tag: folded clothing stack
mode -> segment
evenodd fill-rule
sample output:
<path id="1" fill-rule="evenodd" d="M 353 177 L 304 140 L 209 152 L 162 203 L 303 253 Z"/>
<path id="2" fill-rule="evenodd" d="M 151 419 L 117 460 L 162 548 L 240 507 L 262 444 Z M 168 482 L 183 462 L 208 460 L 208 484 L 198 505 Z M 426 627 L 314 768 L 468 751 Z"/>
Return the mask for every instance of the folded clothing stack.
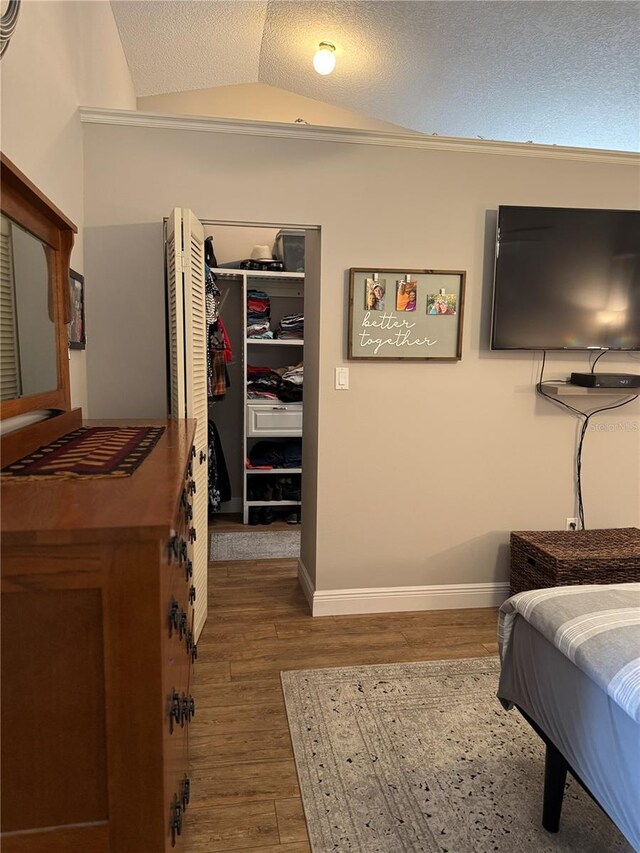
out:
<path id="1" fill-rule="evenodd" d="M 277 393 L 280 400 L 284 402 L 301 402 L 303 398 L 303 364 L 301 363 L 295 366 L 277 369 L 281 377 L 281 386 Z"/>
<path id="2" fill-rule="evenodd" d="M 247 337 L 252 338 L 263 338 L 268 339 L 273 338 L 273 332 L 270 331 L 270 298 L 266 292 L 255 290 L 247 290 Z"/>
<path id="3" fill-rule="evenodd" d="M 289 468 L 302 467 L 302 438 L 297 438 L 287 439 L 260 440 L 249 450 L 247 468 Z"/>
<path id="4" fill-rule="evenodd" d="M 301 363 L 292 367 L 273 368 L 247 365 L 247 399 L 252 400 L 277 400 L 290 403 L 303 401 L 303 365 Z"/>
<path id="5" fill-rule="evenodd" d="M 247 399 L 278 400 L 282 384 L 282 378 L 280 374 L 271 368 L 247 365 Z"/>
<path id="6" fill-rule="evenodd" d="M 275 337 L 281 339 L 303 339 L 304 335 L 304 313 L 297 313 L 283 316 L 275 333 Z"/>

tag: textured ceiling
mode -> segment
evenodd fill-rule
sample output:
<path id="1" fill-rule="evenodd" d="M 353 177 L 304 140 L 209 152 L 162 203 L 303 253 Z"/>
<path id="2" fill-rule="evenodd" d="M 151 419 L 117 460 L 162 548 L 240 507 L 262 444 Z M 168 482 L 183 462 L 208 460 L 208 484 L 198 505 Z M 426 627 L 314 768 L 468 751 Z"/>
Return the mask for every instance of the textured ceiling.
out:
<path id="1" fill-rule="evenodd" d="M 640 2 L 547 2 L 543 0 L 470 0 L 434 2 L 380 0 L 352 2 L 264 2 L 211 0 L 174 2 L 111 0 L 138 96 L 251 82 L 261 82 L 429 134 L 630 150 L 640 149 Z M 337 66 L 332 76 L 320 77 L 311 68 L 311 57 L 321 39 L 336 43 Z"/>
<path id="2" fill-rule="evenodd" d="M 228 2 L 180 0 L 112 0 L 111 4 L 138 98 L 150 95 L 241 83 L 258 82 L 261 46 L 268 3 L 239 0 Z"/>

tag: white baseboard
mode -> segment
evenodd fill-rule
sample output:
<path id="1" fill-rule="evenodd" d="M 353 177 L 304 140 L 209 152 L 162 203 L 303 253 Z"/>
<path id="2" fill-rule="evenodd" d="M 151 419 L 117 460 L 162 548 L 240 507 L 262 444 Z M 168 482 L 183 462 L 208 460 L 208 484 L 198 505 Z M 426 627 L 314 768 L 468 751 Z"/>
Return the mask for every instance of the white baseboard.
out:
<path id="1" fill-rule="evenodd" d="M 509 583 L 484 583 L 382 588 L 332 590 L 316 591 L 312 582 L 301 560 L 298 561 L 298 576 L 300 584 L 314 616 L 345 615 L 355 615 L 372 613 L 497 607 L 509 596 Z"/>

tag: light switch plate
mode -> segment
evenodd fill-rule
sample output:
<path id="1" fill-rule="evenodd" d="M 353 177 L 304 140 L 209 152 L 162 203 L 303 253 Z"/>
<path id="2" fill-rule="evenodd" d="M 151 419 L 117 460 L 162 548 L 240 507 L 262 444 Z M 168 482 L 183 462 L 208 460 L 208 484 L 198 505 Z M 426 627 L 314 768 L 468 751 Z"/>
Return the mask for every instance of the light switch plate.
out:
<path id="1" fill-rule="evenodd" d="M 345 367 L 335 367 L 335 390 L 349 390 L 349 368 Z"/>

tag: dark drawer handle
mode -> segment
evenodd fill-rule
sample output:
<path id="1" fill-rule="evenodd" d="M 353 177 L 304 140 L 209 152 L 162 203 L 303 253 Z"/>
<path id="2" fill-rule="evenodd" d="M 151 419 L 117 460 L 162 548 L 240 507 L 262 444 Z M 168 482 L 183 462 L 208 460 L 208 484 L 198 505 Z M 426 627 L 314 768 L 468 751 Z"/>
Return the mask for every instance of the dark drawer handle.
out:
<path id="1" fill-rule="evenodd" d="M 169 637 L 172 637 L 173 630 L 177 630 L 179 621 L 178 618 L 179 605 L 177 601 L 172 598 L 169 609 Z"/>
<path id="2" fill-rule="evenodd" d="M 173 734 L 174 728 L 174 722 L 177 724 L 181 723 L 182 713 L 182 701 L 180 695 L 174 690 L 171 695 L 170 701 L 169 718 L 169 728 L 170 734 Z"/>
<path id="3" fill-rule="evenodd" d="M 178 624 L 179 637 L 181 641 L 187 632 L 188 620 L 187 614 L 183 611 L 181 611 Z"/>
<path id="4" fill-rule="evenodd" d="M 183 815 L 183 807 L 178 798 L 177 794 L 174 794 L 174 798 L 171 807 L 170 817 L 171 839 L 171 846 L 175 848 L 176 840 L 176 836 L 180 836 L 181 834 Z"/>
<path id="5" fill-rule="evenodd" d="M 206 461 L 207 457 L 206 453 L 204 451 L 200 451 L 199 457 L 199 461 L 201 465 L 202 464 Z"/>
<path id="6" fill-rule="evenodd" d="M 196 534 L 196 529 L 193 527 L 191 527 L 188 534 L 190 543 L 191 542 L 195 542 L 197 537 Z"/>
<path id="7" fill-rule="evenodd" d="M 188 582 L 191 577 L 192 579 L 193 573 L 193 565 L 191 560 L 187 558 L 185 566 L 185 580 Z M 195 594 L 194 599 L 195 601 Z"/>
<path id="8" fill-rule="evenodd" d="M 185 774 L 183 778 L 182 785 L 182 806 L 184 811 L 188 805 L 190 801 L 190 781 L 189 777 Z"/>
<path id="9" fill-rule="evenodd" d="M 169 613 L 169 637 L 173 637 L 173 630 L 178 631 L 179 637 L 181 640 L 186 633 L 188 624 L 188 616 L 179 606 L 178 602 L 173 599 L 172 600 Z"/>
<path id="10" fill-rule="evenodd" d="M 190 479 L 188 484 L 187 486 L 189 494 L 194 495 L 196 492 L 196 484 L 194 480 Z"/>
<path id="11" fill-rule="evenodd" d="M 189 630 L 187 633 L 186 645 L 187 653 L 190 655 L 192 663 L 197 659 L 197 645 L 194 639 L 193 633 Z"/>
<path id="12" fill-rule="evenodd" d="M 191 604 L 195 603 L 196 599 L 196 589 L 194 585 L 191 585 L 189 589 L 189 601 Z"/>
<path id="13" fill-rule="evenodd" d="M 195 713 L 195 701 L 192 697 L 183 694 L 181 704 L 180 724 L 183 728 L 185 721 L 190 722 Z"/>
<path id="14" fill-rule="evenodd" d="M 180 537 L 177 535 L 175 535 L 170 538 L 168 545 L 168 560 L 169 564 L 171 564 L 173 557 L 177 557 L 179 553 L 179 545 Z"/>

